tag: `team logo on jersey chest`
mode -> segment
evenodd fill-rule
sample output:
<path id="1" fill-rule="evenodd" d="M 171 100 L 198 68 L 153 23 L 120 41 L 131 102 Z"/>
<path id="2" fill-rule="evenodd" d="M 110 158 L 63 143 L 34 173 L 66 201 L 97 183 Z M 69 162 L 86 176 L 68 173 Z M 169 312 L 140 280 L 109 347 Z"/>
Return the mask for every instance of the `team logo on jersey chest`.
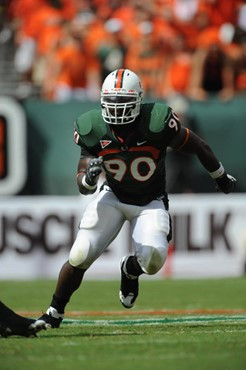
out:
<path id="1" fill-rule="evenodd" d="M 100 140 L 100 142 L 102 149 L 103 149 L 109 145 L 112 141 L 110 140 Z"/>

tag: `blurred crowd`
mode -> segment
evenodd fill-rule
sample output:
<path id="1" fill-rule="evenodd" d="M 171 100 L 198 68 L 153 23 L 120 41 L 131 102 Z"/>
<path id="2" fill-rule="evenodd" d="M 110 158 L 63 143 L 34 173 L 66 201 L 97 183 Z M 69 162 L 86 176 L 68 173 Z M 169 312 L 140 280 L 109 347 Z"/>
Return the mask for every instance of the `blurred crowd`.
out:
<path id="1" fill-rule="evenodd" d="M 106 75 L 114 69 L 123 67 L 131 69 L 137 73 L 142 80 L 146 95 L 159 99 L 165 99 L 174 94 L 180 94 L 190 99 L 204 100 L 211 95 L 215 95 L 224 100 L 230 99 L 236 94 L 246 93 L 246 0 L 66 0 L 11 0 L 5 2 L 4 17 L 5 21 L 2 27 L 11 29 L 15 45 L 14 65 L 24 84 L 31 84 L 37 87 L 41 98 L 51 101 L 66 101 L 75 99 L 95 101 L 99 99 L 101 84 Z"/>

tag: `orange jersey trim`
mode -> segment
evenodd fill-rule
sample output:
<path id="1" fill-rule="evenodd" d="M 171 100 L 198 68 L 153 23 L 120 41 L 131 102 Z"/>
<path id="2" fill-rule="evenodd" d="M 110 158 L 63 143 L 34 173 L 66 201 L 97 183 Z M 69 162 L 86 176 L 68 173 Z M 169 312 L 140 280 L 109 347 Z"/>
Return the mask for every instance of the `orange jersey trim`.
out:
<path id="1" fill-rule="evenodd" d="M 187 127 L 186 130 L 186 136 L 184 141 L 182 145 L 178 148 L 176 149 L 179 150 L 187 143 L 187 142 L 189 138 L 190 134 L 190 131 Z"/>
<path id="2" fill-rule="evenodd" d="M 131 147 L 127 150 L 130 152 L 144 151 L 149 152 L 153 155 L 153 158 L 158 159 L 160 151 L 160 150 L 150 146 L 143 146 L 139 147 Z M 123 150 L 115 149 L 105 149 L 107 150 L 103 150 L 97 154 L 100 156 L 104 156 L 108 154 L 112 154 L 121 153 L 122 151 Z"/>

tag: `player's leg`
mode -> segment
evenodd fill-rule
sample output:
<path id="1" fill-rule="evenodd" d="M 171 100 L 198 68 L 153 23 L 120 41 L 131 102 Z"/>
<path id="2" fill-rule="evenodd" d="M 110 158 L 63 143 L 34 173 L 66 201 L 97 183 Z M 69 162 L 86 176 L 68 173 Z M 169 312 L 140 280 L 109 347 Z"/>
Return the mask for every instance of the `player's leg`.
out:
<path id="1" fill-rule="evenodd" d="M 140 207 L 137 214 L 130 221 L 132 232 L 134 255 L 124 257 L 121 261 L 121 273 L 122 277 L 121 281 L 120 300 L 124 307 L 128 308 L 132 308 L 138 295 L 138 277 L 143 273 L 151 275 L 157 273 L 162 267 L 167 256 L 168 246 L 168 237 L 170 233 L 170 217 L 163 204 L 162 201 L 154 201 L 144 207 Z"/>
<path id="2" fill-rule="evenodd" d="M 24 317 L 17 314 L 3 303 L 0 300 L 0 335 L 5 337 L 13 335 L 25 336 L 27 337 L 31 336 L 35 336 L 38 331 L 46 329 L 46 323 L 42 320 L 36 320 Z"/>
<path id="3" fill-rule="evenodd" d="M 71 295 L 78 289 L 82 281 L 85 271 L 85 270 L 72 266 L 67 260 L 64 264 L 60 270 L 56 286 L 50 305 L 46 312 L 39 318 L 45 321 L 49 327 L 54 328 L 58 328 L 63 320 L 65 308 L 70 299 Z"/>
<path id="4" fill-rule="evenodd" d="M 140 211 L 139 216 L 134 218 L 132 222 L 133 231 L 132 235 L 133 241 L 133 246 L 136 258 L 144 273 L 151 275 L 156 274 L 163 266 L 167 257 L 171 226 L 169 213 L 165 209 L 162 201 L 153 201 L 142 210 Z"/>
<path id="5" fill-rule="evenodd" d="M 116 199 L 112 192 L 102 191 L 99 195 L 96 200 L 89 204 L 80 223 L 80 229 L 78 233 L 69 255 L 69 260 L 65 263 L 60 271 L 56 287 L 50 306 L 45 314 L 41 318 L 51 325 L 51 327 L 59 327 L 64 315 L 65 308 L 72 295 L 79 287 L 82 281 L 85 272 L 91 265 L 103 252 L 119 232 L 125 220 L 123 214 L 116 208 Z"/>

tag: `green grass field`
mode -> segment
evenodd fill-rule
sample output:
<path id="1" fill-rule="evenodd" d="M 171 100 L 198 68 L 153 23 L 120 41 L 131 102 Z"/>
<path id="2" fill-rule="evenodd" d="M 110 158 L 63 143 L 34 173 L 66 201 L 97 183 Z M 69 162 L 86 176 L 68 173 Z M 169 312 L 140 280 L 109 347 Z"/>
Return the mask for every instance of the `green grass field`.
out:
<path id="1" fill-rule="evenodd" d="M 246 370 L 246 277 L 240 278 L 201 280 L 141 280 L 139 299 L 133 310 L 125 310 L 119 302 L 118 296 L 119 282 L 113 281 L 85 281 L 72 298 L 67 308 L 66 317 L 60 328 L 40 332 L 37 338 L 24 338 L 20 337 L 0 338 L 0 370 L 48 370 L 53 369 L 80 370 L 170 370 L 221 370 Z M 13 309 L 31 317 L 37 317 L 48 307 L 55 285 L 55 281 L 7 282 L 1 281 L 0 285 L 1 299 Z"/>

